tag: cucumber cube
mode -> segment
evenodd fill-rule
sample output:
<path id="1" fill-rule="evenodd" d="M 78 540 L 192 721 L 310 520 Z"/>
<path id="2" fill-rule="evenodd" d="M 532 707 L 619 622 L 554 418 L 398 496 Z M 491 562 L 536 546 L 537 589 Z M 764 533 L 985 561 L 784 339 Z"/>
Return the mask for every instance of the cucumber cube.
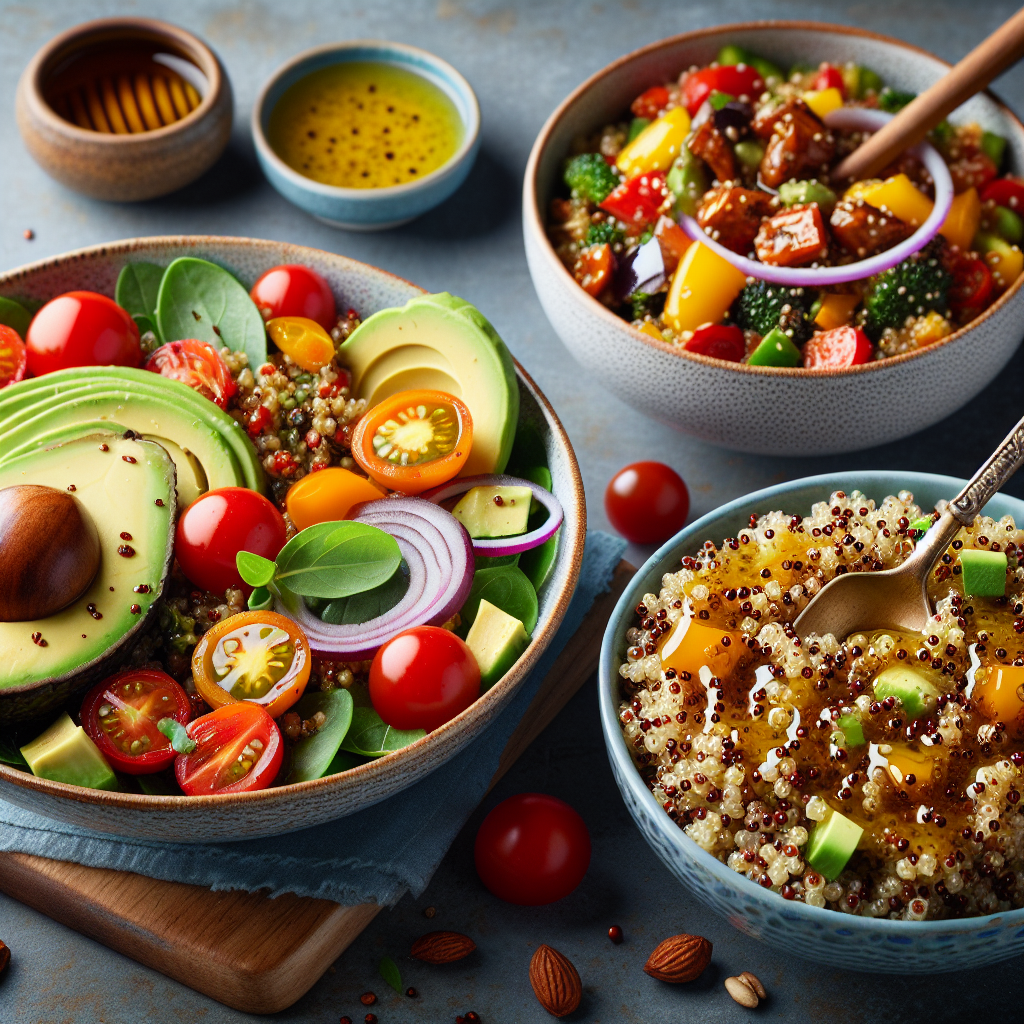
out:
<path id="1" fill-rule="evenodd" d="M 960 555 L 964 595 L 970 597 L 1000 597 L 1005 595 L 1006 577 L 1008 562 L 1006 553 L 972 549 L 962 549 Z"/>

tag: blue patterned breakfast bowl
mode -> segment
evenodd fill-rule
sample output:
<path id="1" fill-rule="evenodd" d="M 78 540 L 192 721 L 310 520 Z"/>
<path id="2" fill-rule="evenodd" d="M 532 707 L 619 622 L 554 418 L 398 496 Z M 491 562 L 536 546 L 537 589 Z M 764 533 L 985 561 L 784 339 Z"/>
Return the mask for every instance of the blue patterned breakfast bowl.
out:
<path id="1" fill-rule="evenodd" d="M 657 802 L 634 765 L 619 722 L 620 680 L 618 669 L 625 658 L 625 631 L 633 624 L 634 608 L 646 593 L 659 592 L 663 574 L 678 570 L 680 557 L 693 554 L 706 539 L 719 543 L 748 525 L 751 514 L 777 509 L 801 515 L 836 490 L 860 491 L 877 501 L 906 488 L 922 508 L 931 508 L 938 500 L 956 495 L 965 481 L 940 475 L 890 471 L 843 472 L 798 479 L 743 496 L 700 518 L 663 545 L 641 568 L 617 604 L 604 634 L 599 671 L 599 695 L 601 722 L 612 771 L 629 812 L 649 844 L 670 871 L 699 900 L 748 935 L 812 960 L 878 973 L 946 973 L 1000 961 L 1024 953 L 1024 908 L 985 916 L 921 922 L 857 916 L 787 900 L 734 871 L 691 840 Z M 999 493 L 984 510 L 993 517 L 1011 514 L 1018 523 L 1024 515 L 1024 501 Z"/>
<path id="2" fill-rule="evenodd" d="M 325 45 L 301 53 L 277 70 L 263 88 L 253 109 L 251 126 L 259 164 L 275 189 L 291 202 L 326 223 L 349 230 L 370 231 L 386 229 L 410 221 L 447 199 L 464 182 L 475 160 L 479 146 L 480 113 L 476 96 L 466 79 L 450 64 L 417 47 L 392 42 L 355 40 Z M 452 102 L 461 124 L 461 137 L 453 154 L 441 166 L 419 179 L 386 187 L 356 188 L 325 184 L 299 173 L 277 153 L 267 137 L 274 109 L 288 90 L 303 78 L 322 69 L 349 63 L 384 65 L 413 73 L 438 89 Z"/>

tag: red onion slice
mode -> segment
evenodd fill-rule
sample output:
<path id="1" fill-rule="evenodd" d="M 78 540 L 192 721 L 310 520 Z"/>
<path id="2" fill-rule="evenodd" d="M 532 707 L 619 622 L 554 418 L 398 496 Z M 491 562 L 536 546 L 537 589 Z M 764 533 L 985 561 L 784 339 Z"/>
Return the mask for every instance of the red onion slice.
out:
<path id="1" fill-rule="evenodd" d="M 538 528 L 525 534 L 498 538 L 472 538 L 473 551 L 478 555 L 491 557 L 518 554 L 541 545 L 556 533 L 564 518 L 562 506 L 554 494 L 532 481 L 503 474 L 460 478 L 423 493 L 422 498 L 437 504 L 478 486 L 507 486 L 528 487 L 538 501 L 548 509 L 548 519 Z"/>
<path id="2" fill-rule="evenodd" d="M 464 527 L 446 510 L 420 498 L 402 497 L 364 503 L 354 509 L 352 519 L 378 527 L 394 537 L 409 568 L 409 586 L 401 601 L 387 612 L 363 623 L 342 625 L 327 624 L 309 610 L 302 598 L 289 594 L 276 601 L 276 609 L 292 619 L 302 628 L 314 653 L 329 660 L 368 660 L 383 643 L 404 630 L 419 625 L 439 625 L 447 621 L 465 602 L 471 588 L 474 568 L 472 543 Z"/>
<path id="3" fill-rule="evenodd" d="M 939 231 L 949 213 L 954 193 L 949 169 L 941 155 L 928 142 L 923 142 L 907 151 L 922 161 L 931 175 L 935 188 L 935 200 L 932 212 L 923 224 L 907 239 L 893 247 L 866 259 L 840 266 L 816 268 L 771 266 L 735 253 L 707 235 L 693 217 L 682 214 L 679 223 L 689 237 L 704 244 L 748 276 L 785 285 L 817 287 L 865 279 L 893 267 L 924 247 Z M 830 113 L 825 119 L 828 127 L 877 130 L 894 116 L 881 111 L 857 108 L 841 108 Z"/>

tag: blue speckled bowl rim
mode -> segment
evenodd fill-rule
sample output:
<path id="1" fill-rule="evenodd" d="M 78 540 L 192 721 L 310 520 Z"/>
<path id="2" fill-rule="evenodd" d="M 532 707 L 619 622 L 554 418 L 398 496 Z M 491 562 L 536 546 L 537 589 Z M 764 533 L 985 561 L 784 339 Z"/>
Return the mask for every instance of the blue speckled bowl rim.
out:
<path id="1" fill-rule="evenodd" d="M 791 496 L 800 491 L 812 491 L 814 500 L 824 500 L 835 490 L 860 490 L 876 500 L 904 489 L 912 491 L 920 504 L 922 495 L 951 498 L 964 486 L 964 479 L 929 473 L 877 470 L 842 472 L 805 477 L 752 492 L 715 509 L 688 526 L 663 545 L 644 563 L 620 598 L 606 626 L 600 654 L 598 691 L 601 722 L 608 756 L 637 799 L 646 806 L 668 844 L 683 858 L 694 861 L 727 886 L 737 886 L 749 899 L 788 920 L 805 919 L 816 925 L 834 926 L 839 918 L 849 930 L 846 934 L 878 932 L 896 947 L 936 933 L 952 942 L 957 935 L 974 935 L 984 939 L 986 928 L 1024 925 L 1024 908 L 979 917 L 919 922 L 863 917 L 786 901 L 736 872 L 697 845 L 668 816 L 640 778 L 623 738 L 617 712 L 618 671 L 625 634 L 637 603 L 644 593 L 659 592 L 662 574 L 676 570 L 680 556 L 693 552 L 706 538 L 718 542 L 746 526 L 750 513 L 774 510 L 809 512 L 809 505 L 796 509 Z M 998 493 L 983 510 L 996 518 L 1009 513 L 1019 522 L 1024 521 L 1024 501 Z"/>
<path id="2" fill-rule="evenodd" d="M 383 200 L 405 196 L 431 186 L 452 174 L 475 149 L 478 142 L 481 120 L 478 100 L 470 84 L 461 73 L 446 61 L 418 47 L 384 40 L 351 40 L 326 44 L 301 52 L 276 70 L 262 87 L 253 109 L 251 124 L 253 140 L 260 157 L 297 188 L 323 196 L 356 200 Z M 456 152 L 442 165 L 419 180 L 383 188 L 359 189 L 327 185 L 300 174 L 283 161 L 270 144 L 265 132 L 271 113 L 285 91 L 312 71 L 337 64 L 356 61 L 382 63 L 412 71 L 441 89 L 454 103 L 462 121 L 464 136 Z"/>

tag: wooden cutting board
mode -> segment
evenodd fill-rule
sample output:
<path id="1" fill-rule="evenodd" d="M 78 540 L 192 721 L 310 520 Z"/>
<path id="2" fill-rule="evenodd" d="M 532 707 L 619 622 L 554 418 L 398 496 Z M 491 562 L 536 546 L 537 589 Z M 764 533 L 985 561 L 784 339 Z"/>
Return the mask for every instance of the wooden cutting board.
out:
<path id="1" fill-rule="evenodd" d="M 29 855 L 0 853 L 0 889 L 19 901 L 192 988 L 236 1009 L 265 1015 L 288 1007 L 304 995 L 382 909 L 375 904 L 344 906 L 334 902 L 286 894 L 272 899 L 263 893 L 238 891 L 214 892 L 199 886 L 151 879 L 137 874 L 83 866 Z M 596 669 L 604 627 L 618 598 L 635 570 L 623 560 L 614 574 L 610 593 L 601 596 L 557 660 L 503 752 L 490 786 L 497 782 Z"/>

